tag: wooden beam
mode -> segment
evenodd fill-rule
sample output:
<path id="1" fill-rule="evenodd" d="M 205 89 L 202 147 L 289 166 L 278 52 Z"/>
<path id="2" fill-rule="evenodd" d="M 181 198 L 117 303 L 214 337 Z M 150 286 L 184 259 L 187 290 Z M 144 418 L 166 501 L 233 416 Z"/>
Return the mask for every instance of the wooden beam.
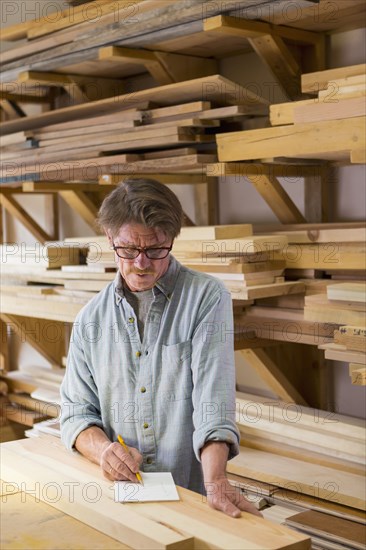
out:
<path id="1" fill-rule="evenodd" d="M 53 240 L 52 236 L 42 229 L 37 223 L 20 205 L 10 194 L 6 194 L 2 192 L 0 195 L 0 204 L 8 211 L 10 215 L 15 217 L 21 224 L 25 226 L 28 230 L 38 241 L 42 243 Z"/>
<path id="2" fill-rule="evenodd" d="M 28 181 L 22 182 L 22 191 L 30 193 L 52 193 L 56 194 L 60 191 L 72 191 L 95 192 L 100 192 L 101 190 L 100 184 L 90 182 L 86 183 L 66 182 Z"/>
<path id="3" fill-rule="evenodd" d="M 0 90 L 0 100 L 6 100 L 18 103 L 35 104 L 46 104 L 51 102 L 49 96 L 45 95 L 18 94 Z"/>
<path id="4" fill-rule="evenodd" d="M 304 177 L 304 195 L 305 219 L 310 223 L 329 222 L 329 174 L 332 169 L 328 166 L 319 167 L 318 174 Z"/>
<path id="5" fill-rule="evenodd" d="M 133 63 L 141 64 L 151 75 L 159 85 L 164 85 L 174 83 L 173 79 L 159 60 L 155 53 L 145 50 L 141 50 L 130 48 L 114 46 L 107 46 L 99 50 L 99 60 L 105 60 L 122 63 Z"/>
<path id="6" fill-rule="evenodd" d="M 59 73 L 55 72 L 44 72 L 31 70 L 21 72 L 17 78 L 17 82 L 22 85 L 46 86 L 52 88 L 62 88 L 76 101 L 85 102 L 122 93 L 123 89 L 123 85 L 121 80 L 109 78 L 97 77 L 92 77 L 84 75 Z"/>
<path id="7" fill-rule="evenodd" d="M 312 45 L 311 51 L 314 55 L 314 65 L 318 68 L 323 68 L 324 60 L 324 38 L 316 33 L 280 26 L 276 27 L 267 23 L 247 20 L 246 19 L 220 15 L 209 19 L 204 22 L 204 31 L 209 32 L 216 32 L 230 36 L 239 36 L 248 41 L 259 56 L 270 69 L 289 98 L 294 99 L 300 95 L 300 80 L 301 68 L 284 40 L 284 39 Z"/>
<path id="8" fill-rule="evenodd" d="M 5 112 L 7 116 L 10 120 L 23 118 L 26 116 L 23 110 L 13 101 L 6 99 L 1 99 L 0 101 L 0 105 L 1 109 Z"/>
<path id="9" fill-rule="evenodd" d="M 129 174 L 103 174 L 99 179 L 99 185 L 111 185 L 115 186 L 121 183 L 125 179 L 151 178 L 156 179 L 162 183 L 171 185 L 174 184 L 197 184 L 206 183 L 208 179 L 205 174 L 179 174 L 150 173 L 133 173 Z"/>
<path id="10" fill-rule="evenodd" d="M 243 357 L 249 364 L 259 375 L 273 392 L 280 397 L 282 401 L 289 403 L 295 403 L 301 405 L 306 405 L 305 401 L 299 393 L 286 378 L 281 371 L 263 350 L 259 349 L 255 350 L 249 349 L 239 350 Z"/>
<path id="11" fill-rule="evenodd" d="M 72 210 L 76 211 L 89 226 L 97 233 L 102 233 L 96 225 L 96 221 L 98 210 L 94 203 L 89 198 L 84 191 L 59 191 L 60 195 L 71 208 Z"/>
<path id="12" fill-rule="evenodd" d="M 247 178 L 257 190 L 262 197 L 267 203 L 282 224 L 291 223 L 305 223 L 306 220 L 280 183 L 276 177 L 269 175 L 261 175 L 255 176 L 249 175 Z"/>
<path id="13" fill-rule="evenodd" d="M 294 57 L 290 50 L 281 37 L 269 34 L 256 38 L 248 38 L 249 42 L 262 61 L 267 65 L 269 69 L 275 77 L 285 94 L 291 99 L 296 99 L 301 95 L 300 88 L 300 82 L 301 68 Z"/>
<path id="14" fill-rule="evenodd" d="M 14 332 L 19 336 L 22 343 L 27 342 L 49 362 L 53 365 L 61 366 L 62 357 L 65 355 L 66 345 L 64 330 L 64 323 L 55 321 L 50 322 L 43 319 L 37 319 L 30 317 L 21 316 L 2 313 L 1 318 L 2 322 L 7 323 Z"/>

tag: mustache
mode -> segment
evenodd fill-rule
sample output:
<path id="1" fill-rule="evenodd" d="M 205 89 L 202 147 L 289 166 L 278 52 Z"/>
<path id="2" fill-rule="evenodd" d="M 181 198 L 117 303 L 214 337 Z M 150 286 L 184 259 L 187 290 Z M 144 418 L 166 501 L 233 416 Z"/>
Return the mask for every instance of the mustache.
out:
<path id="1" fill-rule="evenodd" d="M 130 273 L 134 274 L 145 275 L 153 275 L 155 274 L 154 271 L 153 271 L 149 269 L 144 270 L 140 270 L 135 268 L 130 271 Z"/>

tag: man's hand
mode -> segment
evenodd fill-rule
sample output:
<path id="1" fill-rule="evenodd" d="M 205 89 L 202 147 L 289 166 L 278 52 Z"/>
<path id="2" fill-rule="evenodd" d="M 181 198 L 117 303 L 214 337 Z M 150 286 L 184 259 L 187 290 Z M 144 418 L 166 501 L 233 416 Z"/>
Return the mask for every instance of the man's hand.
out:
<path id="1" fill-rule="evenodd" d="M 236 518 L 241 516 L 241 511 L 247 512 L 257 516 L 262 517 L 262 514 L 257 510 L 255 506 L 246 499 L 239 488 L 233 487 L 229 482 L 226 476 L 209 482 L 205 482 L 205 486 L 207 494 L 207 499 L 210 506 L 215 509 L 219 510 L 232 517 Z"/>
<path id="2" fill-rule="evenodd" d="M 105 476 L 110 480 L 128 480 L 133 482 L 137 482 L 136 475 L 143 458 L 137 449 L 130 447 L 127 452 L 119 442 L 111 442 L 103 430 L 96 426 L 91 426 L 80 433 L 75 442 L 75 446 L 78 451 L 87 458 L 96 464 L 100 465 Z"/>
<path id="3" fill-rule="evenodd" d="M 117 442 L 113 442 L 106 447 L 102 453 L 100 464 L 104 474 L 107 478 L 114 481 L 117 480 L 126 480 L 136 482 L 136 474 L 139 470 L 143 458 L 137 449 L 130 447 L 128 452 Z"/>
<path id="4" fill-rule="evenodd" d="M 214 508 L 223 512 L 232 517 L 241 517 L 241 511 L 249 512 L 262 518 L 262 515 L 243 495 L 240 489 L 235 488 L 231 486 L 226 476 L 226 467 L 229 449 L 227 443 L 216 441 L 212 441 L 205 444 L 201 451 L 201 459 L 205 486 L 209 505 Z"/>

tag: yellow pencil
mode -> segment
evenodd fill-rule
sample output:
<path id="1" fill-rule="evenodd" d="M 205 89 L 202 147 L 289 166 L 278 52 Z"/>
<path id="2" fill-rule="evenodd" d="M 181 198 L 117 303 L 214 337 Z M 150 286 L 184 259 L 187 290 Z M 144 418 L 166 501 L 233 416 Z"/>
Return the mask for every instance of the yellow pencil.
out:
<path id="1" fill-rule="evenodd" d="M 123 446 L 125 450 L 129 453 L 129 450 L 123 439 L 121 435 L 118 435 L 117 438 L 119 443 Z M 137 481 L 138 480 L 142 486 L 143 485 L 144 485 L 141 475 L 138 471 L 136 474 Z"/>

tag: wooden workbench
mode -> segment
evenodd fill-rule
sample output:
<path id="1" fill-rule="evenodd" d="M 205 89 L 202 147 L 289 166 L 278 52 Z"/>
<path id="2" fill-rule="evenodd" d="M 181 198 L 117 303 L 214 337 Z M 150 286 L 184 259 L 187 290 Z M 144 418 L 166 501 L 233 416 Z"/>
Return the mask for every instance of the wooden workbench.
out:
<path id="1" fill-rule="evenodd" d="M 77 453 L 69 453 L 57 438 L 44 438 L 26 439 L 1 444 L 1 469 L 4 482 L 2 489 L 2 499 L 5 503 L 5 514 L 19 512 L 12 518 L 22 518 L 13 527 L 15 535 L 9 539 L 9 528 L 5 531 L 4 548 L 41 548 L 46 548 L 44 539 L 47 535 L 47 526 L 51 526 L 51 534 L 54 538 L 51 548 L 61 548 L 56 545 L 62 543 L 62 548 L 83 548 L 71 545 L 84 536 L 93 538 L 94 544 L 103 544 L 102 533 L 115 539 L 114 546 L 105 543 L 104 548 L 120 548 L 185 550 L 203 548 L 207 549 L 258 550 L 309 550 L 310 539 L 285 527 L 245 513 L 238 519 L 234 519 L 210 508 L 201 495 L 179 488 L 180 501 L 136 504 L 118 504 L 113 501 L 113 484 L 103 478 L 99 468 Z M 29 492 L 35 500 L 46 502 L 47 506 L 32 506 L 29 513 Z M 25 491 L 27 499 L 22 503 L 22 495 Z M 85 532 L 80 522 L 87 524 Z M 93 528 L 100 532 L 94 537 Z M 16 547 L 15 537 L 19 537 L 19 543 Z M 85 547 L 94 548 L 88 543 Z"/>

